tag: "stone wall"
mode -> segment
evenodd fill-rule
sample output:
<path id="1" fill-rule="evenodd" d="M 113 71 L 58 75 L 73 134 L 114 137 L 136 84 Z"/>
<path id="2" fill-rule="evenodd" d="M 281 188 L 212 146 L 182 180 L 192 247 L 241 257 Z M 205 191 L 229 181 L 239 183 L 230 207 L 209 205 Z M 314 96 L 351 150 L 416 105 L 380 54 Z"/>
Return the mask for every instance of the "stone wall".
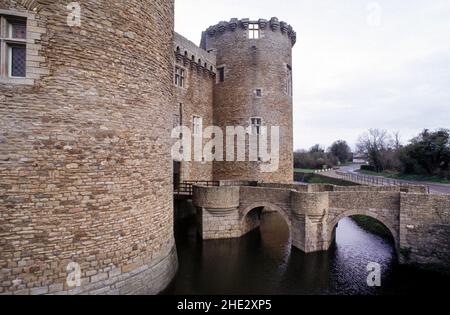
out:
<path id="1" fill-rule="evenodd" d="M 268 127 L 275 126 L 280 126 L 280 163 L 278 171 L 267 173 L 261 172 L 261 162 L 214 162 L 214 180 L 256 180 L 264 182 L 292 183 L 293 174 L 293 112 L 292 97 L 287 94 L 287 79 L 288 67 L 292 67 L 292 47 L 295 42 L 294 38 L 295 33 L 289 25 L 276 19 L 269 21 L 262 20 L 256 21 L 261 29 L 259 39 L 249 39 L 248 28 L 250 21 L 233 19 L 229 22 L 222 22 L 204 32 L 201 47 L 208 51 L 213 49 L 217 56 L 217 68 L 224 67 L 225 78 L 223 83 L 217 78 L 214 90 L 214 118 L 215 124 L 224 130 L 228 126 L 237 126 L 248 127 L 252 117 L 261 118 L 263 125 Z M 260 89 L 262 93 L 261 97 L 256 95 L 256 89 Z"/>
<path id="2" fill-rule="evenodd" d="M 315 185 L 304 191 L 293 189 L 288 185 L 284 188 L 272 188 L 283 186 L 279 184 L 263 184 L 262 187 L 231 187 L 197 188 L 194 192 L 194 203 L 199 209 L 200 230 L 204 239 L 231 238 L 240 237 L 259 226 L 261 213 L 266 210 L 275 211 L 284 217 L 289 227 L 293 246 L 307 253 L 329 250 L 335 237 L 335 228 L 341 219 L 356 215 L 369 216 L 384 224 L 390 231 L 395 241 L 395 246 L 402 263 L 411 264 L 435 264 L 448 269 L 450 265 L 450 222 L 450 196 L 441 196 L 425 194 L 401 193 L 400 188 L 388 187 L 385 192 L 380 188 L 375 189 L 359 186 L 352 189 L 326 185 Z"/>
<path id="3" fill-rule="evenodd" d="M 400 217 L 400 258 L 403 263 L 433 264 L 443 265 L 447 267 L 447 271 L 450 266 L 450 196 L 444 195 L 401 194 L 401 203 L 402 207 Z"/>
<path id="4" fill-rule="evenodd" d="M 173 112 L 182 126 L 189 128 L 193 133 L 193 116 L 202 117 L 204 128 L 214 125 L 213 120 L 213 89 L 215 81 L 215 70 L 216 60 L 215 55 L 200 48 L 179 34 L 175 34 L 174 49 L 175 54 L 176 66 L 180 67 L 185 70 L 185 80 L 184 87 L 175 86 L 175 99 Z M 191 161 L 184 161 L 181 165 L 181 181 L 210 181 L 213 177 L 213 162 L 195 161 L 194 153 L 192 149 Z M 203 139 L 202 144 L 202 148 L 205 146 L 209 139 Z M 193 143 L 195 137 L 191 137 Z"/>
<path id="5" fill-rule="evenodd" d="M 329 206 L 327 223 L 328 227 L 327 236 L 331 246 L 333 235 L 333 231 L 340 220 L 346 217 L 357 215 L 363 215 L 371 217 L 383 223 L 390 231 L 395 241 L 397 249 L 399 248 L 400 236 L 399 237 L 400 215 L 401 208 L 400 201 L 400 192 L 371 192 L 361 191 L 359 192 L 333 192 L 329 194 Z"/>
<path id="6" fill-rule="evenodd" d="M 173 91 L 173 0 L 132 0 L 126 1 L 81 1 L 81 27 L 67 26 L 67 1 L 38 1 L 39 7 L 27 30 L 32 33 L 37 25 L 42 35 L 29 48 L 36 56 L 27 66 L 47 69 L 30 85 L 0 84 L 0 179 L 0 294 L 155 293 L 164 289 L 175 274 L 177 263 L 173 233 L 172 161 L 170 156 L 172 119 Z M 66 280 L 68 263 L 77 263 L 81 269 L 81 288 L 69 287 Z M 33 9 L 16 5 L 20 1 L 0 0 L 0 10 Z"/>

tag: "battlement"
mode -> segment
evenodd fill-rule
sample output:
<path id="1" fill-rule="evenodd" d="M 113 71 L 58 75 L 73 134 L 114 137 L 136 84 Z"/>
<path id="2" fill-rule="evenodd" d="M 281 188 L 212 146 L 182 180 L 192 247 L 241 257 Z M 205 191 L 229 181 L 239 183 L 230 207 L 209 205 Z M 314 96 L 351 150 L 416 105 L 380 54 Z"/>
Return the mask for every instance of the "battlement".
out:
<path id="1" fill-rule="evenodd" d="M 174 51 L 177 63 L 182 63 L 185 67 L 189 66 L 194 69 L 195 67 L 200 74 L 202 72 L 211 76 L 214 76 L 216 72 L 216 54 L 213 52 L 209 52 L 199 47 L 181 35 L 175 32 L 174 41 Z"/>
<path id="2" fill-rule="evenodd" d="M 223 21 L 213 26 L 210 26 L 203 34 L 201 47 L 205 47 L 205 36 L 212 37 L 219 36 L 228 31 L 230 32 L 234 32 L 240 29 L 244 30 L 248 30 L 251 24 L 258 24 L 260 30 L 263 32 L 267 30 L 270 30 L 274 32 L 280 32 L 286 35 L 290 40 L 293 47 L 297 40 L 297 33 L 294 31 L 292 26 L 287 23 L 283 21 L 279 21 L 278 17 L 273 17 L 269 20 L 263 19 L 256 20 L 252 20 L 245 18 L 240 20 L 236 18 L 232 18 L 229 22 Z"/>

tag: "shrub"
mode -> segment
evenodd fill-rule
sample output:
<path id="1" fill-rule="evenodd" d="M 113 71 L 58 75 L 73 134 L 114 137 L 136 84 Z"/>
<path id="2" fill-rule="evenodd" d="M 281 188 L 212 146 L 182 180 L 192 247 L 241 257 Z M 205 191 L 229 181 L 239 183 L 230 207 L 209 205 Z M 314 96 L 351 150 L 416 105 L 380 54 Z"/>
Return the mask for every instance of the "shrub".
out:
<path id="1" fill-rule="evenodd" d="M 360 170 L 365 171 L 376 172 L 376 168 L 374 166 L 370 165 L 362 165 L 360 169 Z"/>

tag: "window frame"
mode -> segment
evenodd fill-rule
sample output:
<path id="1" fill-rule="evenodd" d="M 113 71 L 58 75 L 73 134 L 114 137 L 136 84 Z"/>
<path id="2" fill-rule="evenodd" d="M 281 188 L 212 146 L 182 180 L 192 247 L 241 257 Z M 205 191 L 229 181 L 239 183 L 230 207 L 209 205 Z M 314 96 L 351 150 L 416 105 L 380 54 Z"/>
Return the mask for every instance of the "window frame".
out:
<path id="1" fill-rule="evenodd" d="M 258 136 L 262 135 L 263 119 L 260 117 L 251 117 L 250 120 L 251 131 L 251 135 L 255 135 Z M 256 134 L 253 133 L 256 131 Z M 256 123 L 253 122 L 255 121 Z M 259 125 L 258 123 L 259 121 Z"/>
<path id="2" fill-rule="evenodd" d="M 249 30 L 248 37 L 249 39 L 253 39 L 256 40 L 260 39 L 260 28 L 259 23 L 249 23 L 248 32 Z"/>
<path id="3" fill-rule="evenodd" d="M 28 49 L 27 44 L 28 40 L 28 19 L 26 16 L 10 14 L 0 12 L 0 80 L 15 80 L 12 82 L 16 82 L 27 79 L 28 65 L 27 55 Z M 25 49 L 25 76 L 12 76 L 12 70 L 13 64 L 12 53 L 13 47 L 21 47 Z M 21 22 L 25 24 L 25 38 L 20 38 L 12 37 L 13 27 L 13 21 Z"/>
<path id="4" fill-rule="evenodd" d="M 7 70 L 8 78 L 17 79 L 22 79 L 26 78 L 26 45 L 12 44 L 7 44 L 6 47 L 7 47 L 7 51 L 8 61 Z M 25 76 L 14 76 L 12 72 L 13 72 L 13 62 L 12 57 L 13 59 L 13 48 L 18 48 L 16 47 L 20 47 L 25 49 Z"/>
<path id="5" fill-rule="evenodd" d="M 216 68 L 217 70 L 217 83 L 224 83 L 225 81 L 225 66 L 221 66 Z"/>
<path id="6" fill-rule="evenodd" d="M 175 65 L 174 84 L 178 87 L 183 88 L 185 87 L 186 79 L 186 69 L 182 67 L 177 65 L 176 67 Z"/>
<path id="7" fill-rule="evenodd" d="M 202 136 L 203 134 L 203 119 L 202 117 L 197 115 L 193 115 L 192 118 L 193 130 L 192 135 L 198 137 Z"/>
<path id="8" fill-rule="evenodd" d="M 293 77 L 292 68 L 288 63 L 286 66 L 286 83 L 287 85 L 286 90 L 286 94 L 291 97 L 293 97 Z"/>

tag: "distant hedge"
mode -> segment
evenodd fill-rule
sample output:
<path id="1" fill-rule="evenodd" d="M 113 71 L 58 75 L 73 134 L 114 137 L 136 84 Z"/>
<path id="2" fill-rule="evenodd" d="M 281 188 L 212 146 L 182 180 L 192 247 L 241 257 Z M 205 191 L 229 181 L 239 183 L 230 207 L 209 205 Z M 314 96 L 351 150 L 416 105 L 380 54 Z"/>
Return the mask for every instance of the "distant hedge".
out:
<path id="1" fill-rule="evenodd" d="M 362 165 L 360 169 L 363 171 L 367 171 L 376 172 L 376 168 L 374 166 L 370 165 Z"/>

